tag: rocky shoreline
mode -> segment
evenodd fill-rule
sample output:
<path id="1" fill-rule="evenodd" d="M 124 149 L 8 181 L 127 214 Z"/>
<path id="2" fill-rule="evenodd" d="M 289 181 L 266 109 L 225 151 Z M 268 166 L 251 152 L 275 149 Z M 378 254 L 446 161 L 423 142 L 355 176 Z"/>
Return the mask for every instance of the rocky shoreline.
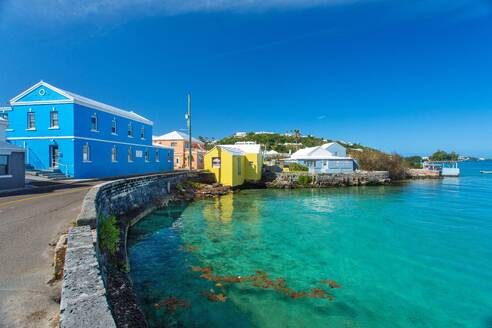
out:
<path id="1" fill-rule="evenodd" d="M 307 188 L 324 188 L 350 186 L 379 185 L 383 185 L 391 183 L 388 172 L 384 171 L 359 171 L 351 173 L 323 174 L 312 174 L 305 172 L 288 172 L 276 173 L 274 178 L 266 183 L 266 188 L 284 189 Z"/>

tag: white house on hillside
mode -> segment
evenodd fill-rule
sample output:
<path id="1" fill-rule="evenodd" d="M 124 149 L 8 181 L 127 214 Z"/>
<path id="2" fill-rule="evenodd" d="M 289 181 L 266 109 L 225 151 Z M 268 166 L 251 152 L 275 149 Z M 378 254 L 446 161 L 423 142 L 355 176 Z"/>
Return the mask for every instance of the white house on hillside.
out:
<path id="1" fill-rule="evenodd" d="M 310 173 L 348 173 L 352 172 L 357 168 L 357 164 L 353 158 L 347 156 L 346 148 L 335 142 L 331 142 L 320 146 L 312 147 L 301 149 L 290 156 L 289 161 L 294 162 L 307 166 Z"/>

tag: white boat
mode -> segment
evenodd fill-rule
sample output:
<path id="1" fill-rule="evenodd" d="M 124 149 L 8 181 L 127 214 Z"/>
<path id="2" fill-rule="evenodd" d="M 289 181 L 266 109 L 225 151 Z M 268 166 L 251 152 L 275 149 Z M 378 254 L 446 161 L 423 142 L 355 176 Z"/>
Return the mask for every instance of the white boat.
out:
<path id="1" fill-rule="evenodd" d="M 481 174 L 492 174 L 492 171 L 480 171 Z"/>

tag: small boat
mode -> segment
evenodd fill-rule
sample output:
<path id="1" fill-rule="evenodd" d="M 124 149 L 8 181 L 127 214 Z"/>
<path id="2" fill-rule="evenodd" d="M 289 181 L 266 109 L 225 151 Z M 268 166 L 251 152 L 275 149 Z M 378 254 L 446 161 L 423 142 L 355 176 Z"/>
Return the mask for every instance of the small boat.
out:
<path id="1" fill-rule="evenodd" d="M 492 174 L 492 171 L 480 171 L 481 174 Z"/>

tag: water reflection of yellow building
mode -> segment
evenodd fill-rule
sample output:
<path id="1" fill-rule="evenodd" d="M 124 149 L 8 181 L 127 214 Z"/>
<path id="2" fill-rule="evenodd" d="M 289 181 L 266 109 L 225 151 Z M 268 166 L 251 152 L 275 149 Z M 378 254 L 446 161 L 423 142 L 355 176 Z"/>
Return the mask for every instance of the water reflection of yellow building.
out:
<path id="1" fill-rule="evenodd" d="M 232 220 L 234 209 L 234 194 L 228 194 L 220 197 L 216 198 L 211 202 L 207 202 L 203 209 L 203 215 L 207 221 L 221 221 L 225 223 L 231 222 Z"/>
<path id="2" fill-rule="evenodd" d="M 214 199 L 206 204 L 203 209 L 203 215 L 207 221 L 219 221 L 225 223 L 230 223 L 233 219 L 233 217 L 243 220 L 259 220 L 261 208 L 260 210 L 260 202 L 256 199 L 241 198 L 241 195 L 233 194 L 231 193 Z M 234 213 L 235 209 L 237 213 Z"/>

